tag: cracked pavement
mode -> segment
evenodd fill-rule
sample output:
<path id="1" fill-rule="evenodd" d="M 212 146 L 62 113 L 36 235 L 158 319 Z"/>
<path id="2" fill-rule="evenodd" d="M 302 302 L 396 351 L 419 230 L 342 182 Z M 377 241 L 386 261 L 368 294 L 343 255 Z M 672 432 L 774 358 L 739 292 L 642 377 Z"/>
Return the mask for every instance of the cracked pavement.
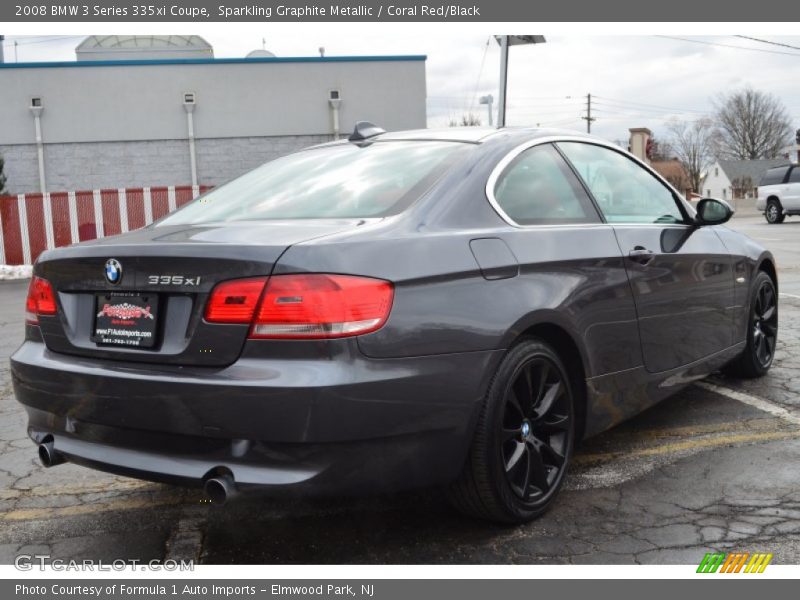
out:
<path id="1" fill-rule="evenodd" d="M 26 281 L 0 284 L 0 564 L 12 563 L 15 555 L 39 553 L 66 560 L 111 560 L 193 559 L 203 563 L 344 563 L 697 564 L 708 551 L 772 552 L 774 563 L 800 564 L 800 376 L 800 243 L 800 219 L 788 219 L 783 226 L 766 226 L 760 214 L 734 218 L 732 225 L 767 244 L 777 257 L 781 281 L 780 331 L 775 363 L 768 377 L 748 382 L 716 375 L 709 380 L 722 394 L 696 384 L 630 421 L 582 444 L 556 506 L 540 520 L 520 527 L 502 527 L 466 519 L 453 512 L 437 490 L 357 499 L 288 500 L 248 497 L 219 508 L 205 503 L 200 492 L 114 476 L 67 464 L 46 471 L 39 465 L 34 445 L 27 439 L 25 413 L 12 397 L 7 358 L 20 342 Z M 726 395 L 727 391 L 743 392 L 768 404 L 747 403 Z"/>

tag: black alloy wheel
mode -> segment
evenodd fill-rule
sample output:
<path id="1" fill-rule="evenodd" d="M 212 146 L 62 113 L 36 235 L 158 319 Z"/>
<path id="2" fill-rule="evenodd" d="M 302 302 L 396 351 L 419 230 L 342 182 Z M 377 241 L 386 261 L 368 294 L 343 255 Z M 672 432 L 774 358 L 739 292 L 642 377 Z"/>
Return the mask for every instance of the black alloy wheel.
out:
<path id="1" fill-rule="evenodd" d="M 503 523 L 524 523 L 541 515 L 551 506 L 564 480 L 572 452 L 575 434 L 574 391 L 580 382 L 572 378 L 558 355 L 550 345 L 536 338 L 526 337 L 518 341 L 507 353 L 499 365 L 486 393 L 467 460 L 460 477 L 450 488 L 449 497 L 455 507 L 467 515 Z"/>
<path id="2" fill-rule="evenodd" d="M 507 388 L 502 427 L 500 450 L 507 481 L 512 490 L 522 501 L 534 505 L 544 503 L 562 476 L 565 467 L 571 423 L 567 385 L 557 367 L 545 357 L 536 357 L 519 366 L 515 379 Z"/>
<path id="3" fill-rule="evenodd" d="M 753 378 L 760 377 L 767 373 L 773 363 L 777 344 L 778 324 L 778 296 L 775 284 L 767 273 L 761 271 L 756 274 L 751 289 L 750 306 L 748 314 L 746 346 L 739 356 L 723 368 L 724 373 L 732 377 Z"/>
<path id="4" fill-rule="evenodd" d="M 752 325 L 753 351 L 755 355 L 755 359 L 763 368 L 768 369 L 772 362 L 777 341 L 778 319 L 777 299 L 774 287 L 771 280 L 761 282 L 755 295 L 752 319 Z"/>

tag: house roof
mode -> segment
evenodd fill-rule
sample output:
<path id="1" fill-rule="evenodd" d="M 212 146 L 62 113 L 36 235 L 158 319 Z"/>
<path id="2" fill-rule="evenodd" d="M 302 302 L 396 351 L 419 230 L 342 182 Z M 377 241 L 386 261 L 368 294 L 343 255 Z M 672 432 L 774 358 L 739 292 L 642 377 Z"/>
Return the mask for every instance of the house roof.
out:
<path id="1" fill-rule="evenodd" d="M 657 160 L 651 161 L 651 167 L 664 177 L 668 179 L 672 178 L 684 180 L 684 181 L 688 182 L 689 177 L 687 171 L 678 159 L 670 159 L 668 160 Z"/>
<path id="2" fill-rule="evenodd" d="M 736 160 L 718 160 L 719 166 L 731 182 L 738 178 L 741 181 L 749 178 L 754 186 L 757 185 L 767 170 L 771 168 L 790 164 L 789 159 L 780 159 Z"/>

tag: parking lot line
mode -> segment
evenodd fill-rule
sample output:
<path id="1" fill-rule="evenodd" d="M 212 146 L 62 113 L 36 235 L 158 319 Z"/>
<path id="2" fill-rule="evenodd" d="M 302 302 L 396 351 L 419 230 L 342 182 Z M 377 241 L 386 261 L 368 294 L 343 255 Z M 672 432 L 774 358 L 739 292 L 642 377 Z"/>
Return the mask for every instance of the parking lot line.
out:
<path id="1" fill-rule="evenodd" d="M 708 437 L 680 442 L 667 443 L 655 446 L 602 453 L 576 455 L 573 459 L 574 464 L 582 465 L 606 462 L 623 458 L 639 458 L 681 453 L 680 452 L 690 450 L 699 450 L 717 447 L 756 442 L 765 442 L 795 438 L 800 438 L 800 431 L 796 430 L 788 431 L 772 431 L 753 433 L 736 434 Z"/>
<path id="2" fill-rule="evenodd" d="M 101 502 L 87 503 L 61 507 L 37 508 L 23 508 L 0 512 L 0 522 L 7 521 L 19 521 L 48 520 L 103 513 L 111 511 L 124 511 L 178 505 L 184 501 L 184 495 L 180 493 L 173 493 L 172 495 L 154 498 L 150 496 L 118 499 L 107 502 Z"/>
<path id="3" fill-rule="evenodd" d="M 778 296 L 782 296 L 796 299 L 800 299 L 800 295 L 797 295 L 780 292 Z"/>
<path id="4" fill-rule="evenodd" d="M 800 425 L 800 416 L 792 413 L 778 404 L 757 396 L 743 392 L 738 391 L 722 386 L 705 381 L 695 382 L 695 385 L 704 389 L 721 395 L 731 399 L 739 401 L 796 425 Z"/>

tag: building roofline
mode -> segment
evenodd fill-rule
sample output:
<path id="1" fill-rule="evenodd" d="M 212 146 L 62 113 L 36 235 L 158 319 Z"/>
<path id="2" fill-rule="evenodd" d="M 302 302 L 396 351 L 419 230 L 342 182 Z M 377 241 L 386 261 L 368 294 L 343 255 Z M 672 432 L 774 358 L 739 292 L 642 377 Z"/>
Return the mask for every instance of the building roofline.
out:
<path id="1" fill-rule="evenodd" d="M 106 60 L 62 61 L 15 63 L 0 63 L 0 69 L 31 68 L 58 68 L 128 66 L 188 65 L 221 64 L 256 64 L 265 63 L 269 64 L 292 63 L 326 63 L 349 62 L 392 62 L 427 61 L 427 55 L 387 55 L 385 56 L 342 56 L 320 57 L 294 57 L 212 58 L 156 59 Z"/>

